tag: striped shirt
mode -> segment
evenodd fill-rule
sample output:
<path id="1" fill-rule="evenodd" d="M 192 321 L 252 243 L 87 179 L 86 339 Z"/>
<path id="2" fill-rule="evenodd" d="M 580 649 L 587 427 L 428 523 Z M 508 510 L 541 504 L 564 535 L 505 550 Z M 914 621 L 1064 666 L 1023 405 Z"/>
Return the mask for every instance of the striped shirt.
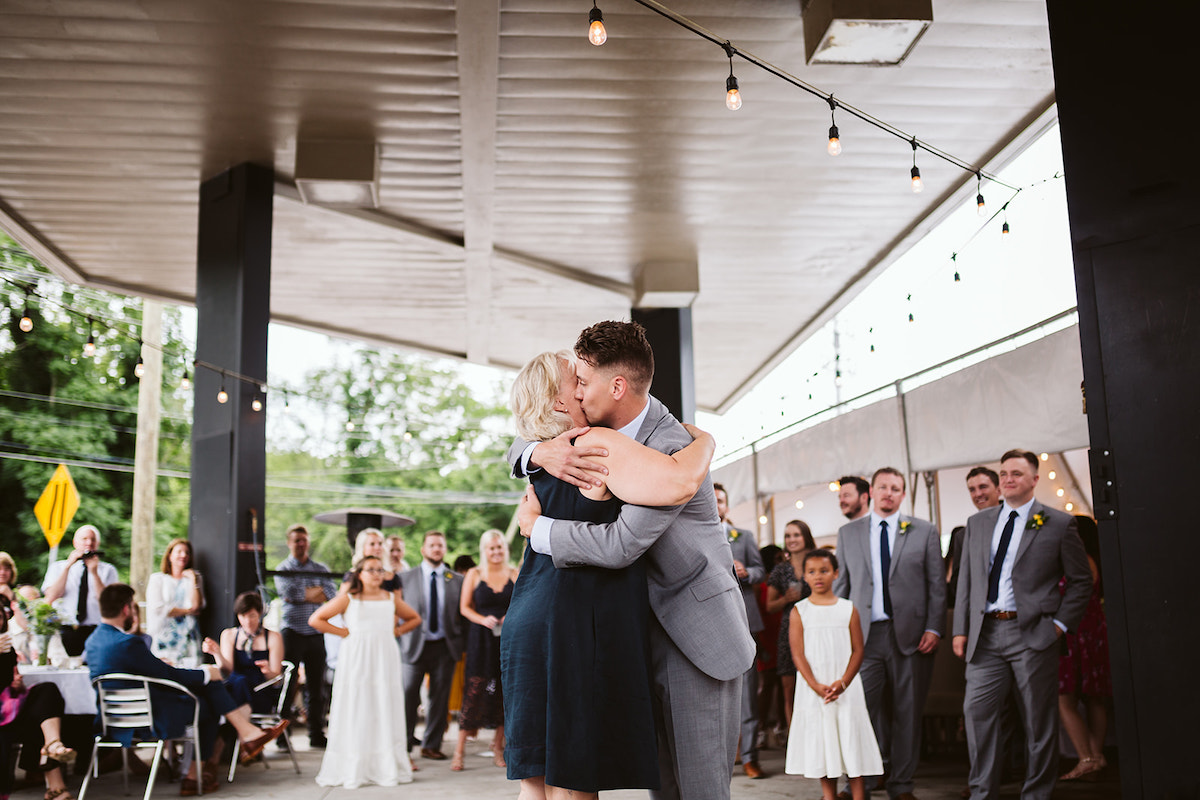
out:
<path id="1" fill-rule="evenodd" d="M 303 563 L 290 556 L 278 565 L 277 571 L 301 571 L 314 573 L 312 577 L 287 576 L 275 575 L 275 584 L 277 593 L 284 602 L 283 611 L 282 629 L 291 630 L 304 635 L 321 635 L 308 624 L 309 616 L 323 604 L 305 601 L 305 591 L 312 586 L 319 586 L 325 591 L 326 599 L 332 599 L 336 594 L 337 588 L 326 565 L 310 559 Z"/>

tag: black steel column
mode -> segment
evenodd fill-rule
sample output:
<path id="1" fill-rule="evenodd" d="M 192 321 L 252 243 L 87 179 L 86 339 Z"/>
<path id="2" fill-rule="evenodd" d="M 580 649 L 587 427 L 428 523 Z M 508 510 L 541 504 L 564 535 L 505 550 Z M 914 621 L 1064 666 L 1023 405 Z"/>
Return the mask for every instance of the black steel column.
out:
<path id="1" fill-rule="evenodd" d="M 634 308 L 631 319 L 644 327 L 655 355 L 655 372 L 651 392 L 682 422 L 694 423 L 696 410 L 691 308 L 658 308 L 642 309 Z"/>
<path id="2" fill-rule="evenodd" d="M 1066 0 L 1049 0 L 1048 9 L 1077 287 L 1096 514 L 1100 527 L 1102 566 L 1112 668 L 1123 798 L 1179 798 L 1200 796 L 1200 778 L 1190 762 L 1200 748 L 1200 694 L 1195 687 L 1200 648 L 1196 635 L 1200 613 L 1196 577 L 1200 560 L 1200 537 L 1186 497 L 1200 479 L 1200 421 L 1195 414 L 1200 385 L 1200 164 L 1195 157 L 1195 124 L 1182 98 L 1195 95 L 1191 36 L 1199 15 L 1194 3 L 1151 2 L 1133 5 L 1109 0 L 1082 7 Z"/>
<path id="3" fill-rule="evenodd" d="M 267 330 L 269 314 L 273 184 L 273 170 L 245 163 L 203 182 L 200 192 L 196 302 L 198 314 L 196 360 L 228 370 L 227 375 L 199 365 L 195 370 L 190 537 L 205 586 L 207 603 L 203 627 L 209 635 L 235 622 L 233 605 L 236 594 L 257 587 L 264 532 L 265 472 L 265 410 L 254 411 L 251 405 L 267 373 Z M 220 405 L 216 397 L 223 384 L 229 402 Z M 258 379 L 241 382 L 234 374 Z"/>

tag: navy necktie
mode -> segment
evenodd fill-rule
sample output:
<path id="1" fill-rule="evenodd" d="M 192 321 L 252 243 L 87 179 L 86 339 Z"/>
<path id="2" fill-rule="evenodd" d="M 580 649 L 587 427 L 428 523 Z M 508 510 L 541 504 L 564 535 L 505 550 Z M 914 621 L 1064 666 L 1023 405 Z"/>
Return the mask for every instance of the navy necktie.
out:
<path id="1" fill-rule="evenodd" d="M 439 629 L 439 619 L 440 605 L 438 593 L 438 574 L 435 570 L 431 575 L 429 590 L 429 601 L 430 605 L 429 614 L 429 630 L 430 634 L 437 634 Z"/>
<path id="2" fill-rule="evenodd" d="M 88 608 L 89 575 L 86 563 L 82 560 L 79 562 L 83 568 L 81 572 L 81 577 L 78 594 L 77 611 L 76 622 L 80 625 L 84 625 L 87 616 Z"/>
<path id="3" fill-rule="evenodd" d="M 880 522 L 881 531 L 880 536 L 880 558 L 882 578 L 882 592 L 884 613 L 890 618 L 893 614 L 889 586 L 889 579 L 891 556 L 888 535 L 888 524 L 886 520 Z"/>
<path id="4" fill-rule="evenodd" d="M 998 599 L 1002 567 L 1014 532 L 1015 522 L 1019 515 L 1014 509 L 1010 514 L 1001 535 L 1000 541 L 990 569 L 987 599 L 989 603 L 995 603 Z"/>

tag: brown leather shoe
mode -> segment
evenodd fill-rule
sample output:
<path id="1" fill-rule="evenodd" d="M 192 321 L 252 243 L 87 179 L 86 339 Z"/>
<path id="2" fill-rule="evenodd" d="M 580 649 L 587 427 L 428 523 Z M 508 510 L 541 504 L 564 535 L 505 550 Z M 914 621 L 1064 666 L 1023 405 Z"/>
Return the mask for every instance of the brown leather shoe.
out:
<path id="1" fill-rule="evenodd" d="M 421 757 L 433 760 L 443 760 L 447 759 L 446 754 L 439 750 L 428 748 L 421 748 Z"/>
<path id="2" fill-rule="evenodd" d="M 240 760 L 240 764 L 247 764 L 260 754 L 266 745 L 278 737 L 289 724 L 289 719 L 283 719 L 280 723 L 264 731 L 261 735 L 251 740 L 242 743 Z"/>
<path id="3" fill-rule="evenodd" d="M 766 776 L 757 761 L 747 761 L 743 763 L 743 770 L 746 776 L 751 779 L 761 779 L 766 777 Z"/>

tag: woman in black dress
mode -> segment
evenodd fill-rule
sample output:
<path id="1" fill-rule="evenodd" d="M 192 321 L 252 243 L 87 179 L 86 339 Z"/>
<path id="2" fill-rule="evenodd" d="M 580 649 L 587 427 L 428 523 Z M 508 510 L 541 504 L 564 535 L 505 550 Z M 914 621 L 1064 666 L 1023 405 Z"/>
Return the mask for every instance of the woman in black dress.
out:
<path id="1" fill-rule="evenodd" d="M 226 629 L 221 633 L 219 642 L 207 637 L 203 643 L 203 651 L 210 654 L 225 676 L 224 684 L 232 697 L 240 704 L 250 705 L 253 713 L 269 713 L 275 709 L 279 689 L 254 691 L 259 685 L 281 674 L 285 650 L 282 635 L 262 626 L 264 608 L 261 597 L 254 591 L 247 591 L 236 597 L 234 609 L 239 626 Z"/>
<path id="2" fill-rule="evenodd" d="M 460 597 L 460 613 L 472 623 L 468 631 L 462 706 L 458 718 L 459 735 L 451 765 L 451 771 L 462 771 L 466 737 L 476 734 L 480 728 L 495 728 L 496 732 L 492 745 L 494 765 L 504 767 L 504 708 L 500 669 L 500 637 L 503 623 L 510 604 L 517 571 L 509 565 L 509 548 L 503 533 L 494 529 L 483 533 L 480 543 L 480 565 L 466 571 Z"/>
<path id="3" fill-rule="evenodd" d="M 796 668 L 792 660 L 789 640 L 790 612 L 794 605 L 812 592 L 802 577 L 804 556 L 816 547 L 810 527 L 802 520 L 792 520 L 785 525 L 783 558 L 768 577 L 766 604 L 767 613 L 782 613 L 777 642 L 777 656 L 776 667 L 782 689 L 786 719 L 786 730 L 790 732 L 796 684 Z"/>
<path id="4" fill-rule="evenodd" d="M 569 789 L 575 798 L 621 788 L 659 788 L 659 776 L 648 645 L 649 606 L 645 568 L 641 561 L 618 571 L 586 566 L 557 570 L 550 558 L 527 547 L 501 638 L 501 664 L 505 702 L 508 778 L 522 781 L 519 800 L 564 797 Z M 617 517 L 622 501 L 646 505 L 676 505 L 690 500 L 707 473 L 715 443 L 709 435 L 688 426 L 696 442 L 671 456 L 654 451 L 610 429 L 594 428 L 576 442 L 607 449 L 608 485 L 583 492 L 539 470 L 530 478 L 547 517 L 608 523 Z M 575 396 L 576 383 L 571 353 L 542 353 L 525 367 L 515 381 L 511 398 L 519 434 L 528 442 L 544 441 L 586 423 Z"/>

